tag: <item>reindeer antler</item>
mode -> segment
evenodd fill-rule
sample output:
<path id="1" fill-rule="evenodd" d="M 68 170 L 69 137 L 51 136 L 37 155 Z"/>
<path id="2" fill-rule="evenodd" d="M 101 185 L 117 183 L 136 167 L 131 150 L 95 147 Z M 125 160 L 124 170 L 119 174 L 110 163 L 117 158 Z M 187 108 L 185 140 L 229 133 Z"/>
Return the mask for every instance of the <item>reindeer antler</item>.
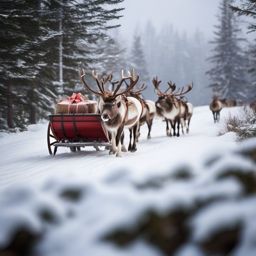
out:
<path id="1" fill-rule="evenodd" d="M 98 79 L 96 80 L 97 82 L 98 88 L 100 89 L 100 93 L 99 91 L 96 91 L 89 86 L 85 80 L 85 75 L 86 75 L 84 70 L 82 69 L 81 68 L 80 75 L 81 80 L 87 89 L 93 93 L 100 96 L 105 92 L 102 91 L 102 87 L 101 89 L 99 82 L 98 84 Z M 97 76 L 95 73 L 96 77 L 97 77 Z M 94 73 L 93 74 L 94 76 Z"/>
<path id="2" fill-rule="evenodd" d="M 172 95 L 177 96 L 181 96 L 187 93 L 192 90 L 193 86 L 193 83 L 185 87 L 182 87 L 181 91 L 174 94 Z"/>
<path id="3" fill-rule="evenodd" d="M 96 82 L 98 86 L 98 87 L 103 95 L 104 92 L 104 88 L 103 86 L 102 79 L 101 81 L 98 77 L 98 75 L 95 70 L 92 70 L 92 76 Z"/>
<path id="4" fill-rule="evenodd" d="M 131 90 L 131 93 L 134 94 L 138 95 L 142 93 L 141 92 L 145 90 L 147 87 L 144 82 L 139 88 L 138 87 L 136 91 L 135 89 Z M 127 86 L 129 85 L 125 82 Z"/>
<path id="5" fill-rule="evenodd" d="M 171 94 L 176 90 L 176 84 L 171 81 L 169 81 L 168 84 L 169 88 L 167 88 L 167 91 L 166 89 L 165 94 L 170 90 L 172 91 L 168 93 Z"/>
<path id="6" fill-rule="evenodd" d="M 139 78 L 138 74 L 137 76 L 134 70 L 133 69 L 131 74 L 128 70 L 128 76 L 126 76 L 125 77 L 124 72 L 122 69 L 121 75 L 121 79 L 118 83 L 118 84 L 113 94 L 114 97 L 116 97 L 122 94 L 128 93 L 128 92 L 132 90 L 137 83 L 139 79 Z M 123 83 L 124 82 L 125 82 L 127 86 L 126 90 L 123 91 L 119 93 L 117 93 Z M 130 81 L 130 84 L 127 84 L 127 80 Z"/>
<path id="7" fill-rule="evenodd" d="M 100 79 L 99 79 L 98 75 L 95 71 L 94 69 L 92 72 L 92 77 L 95 79 L 100 90 L 104 95 L 105 91 L 105 87 L 104 87 L 107 82 L 111 82 L 111 81 L 113 77 L 113 75 L 111 74 L 107 75 L 106 73 L 106 75 L 102 75 Z"/>
<path id="8" fill-rule="evenodd" d="M 135 86 L 139 79 L 139 76 L 135 74 L 134 70 L 127 76 L 124 75 L 124 71 L 122 69 L 121 76 L 121 80 L 113 82 L 112 79 L 113 78 L 112 74 L 104 76 L 103 75 L 100 79 L 97 74 L 93 69 L 92 74 L 92 76 L 96 82 L 99 89 L 99 91 L 97 91 L 91 88 L 87 83 L 84 78 L 85 78 L 85 71 L 81 69 L 81 75 L 80 73 L 81 80 L 87 89 L 95 94 L 99 96 L 102 96 L 107 93 L 105 91 L 104 85 L 108 82 L 112 83 L 113 86 L 117 85 L 112 95 L 114 98 L 131 90 Z M 118 93 L 119 89 L 120 89 L 124 81 L 125 82 L 127 83 L 127 89 L 123 91 Z M 129 84 L 125 81 L 127 80 L 131 82 Z"/>
<path id="9" fill-rule="evenodd" d="M 155 90 L 159 96 L 164 94 L 164 92 L 163 94 L 159 88 L 159 86 L 162 81 L 159 81 L 157 76 L 153 78 L 152 81 L 153 84 L 155 88 Z"/>
<path id="10" fill-rule="evenodd" d="M 139 94 L 147 88 L 146 84 L 144 82 L 138 89 L 138 90 L 132 92 L 138 94 Z"/>

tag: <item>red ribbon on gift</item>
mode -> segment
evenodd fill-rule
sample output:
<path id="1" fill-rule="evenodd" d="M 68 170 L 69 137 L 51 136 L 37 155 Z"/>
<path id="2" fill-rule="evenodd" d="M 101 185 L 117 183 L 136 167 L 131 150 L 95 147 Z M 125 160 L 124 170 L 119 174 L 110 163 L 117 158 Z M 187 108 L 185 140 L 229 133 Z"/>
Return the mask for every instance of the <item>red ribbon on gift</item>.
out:
<path id="1" fill-rule="evenodd" d="M 83 102 L 84 100 L 84 98 L 81 93 L 73 93 L 69 98 L 68 96 L 68 100 L 71 104 L 76 103 Z"/>

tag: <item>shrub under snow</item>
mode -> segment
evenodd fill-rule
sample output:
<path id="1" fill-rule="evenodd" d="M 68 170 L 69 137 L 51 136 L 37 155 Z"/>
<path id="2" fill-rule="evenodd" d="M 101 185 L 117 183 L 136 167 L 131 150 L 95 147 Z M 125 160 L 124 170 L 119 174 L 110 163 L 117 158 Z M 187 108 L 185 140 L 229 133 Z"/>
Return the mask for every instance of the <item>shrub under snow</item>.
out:
<path id="1" fill-rule="evenodd" d="M 222 156 L 209 156 L 209 159 L 203 159 L 198 171 L 187 164 L 160 173 L 143 180 L 137 180 L 129 176 L 126 170 L 111 171 L 108 178 L 94 183 L 88 183 L 77 181 L 50 180 L 41 187 L 36 188 L 31 185 L 9 189 L 2 193 L 0 200 L 0 255 L 19 255 L 66 256 L 73 255 L 80 256 L 87 255 L 100 256 L 104 255 L 113 256 L 132 256 L 137 255 L 154 256 L 169 255 L 184 256 L 217 255 L 254 256 L 256 251 L 256 227 L 255 223 L 256 209 L 256 140 L 252 139 L 241 144 L 233 151 Z"/>

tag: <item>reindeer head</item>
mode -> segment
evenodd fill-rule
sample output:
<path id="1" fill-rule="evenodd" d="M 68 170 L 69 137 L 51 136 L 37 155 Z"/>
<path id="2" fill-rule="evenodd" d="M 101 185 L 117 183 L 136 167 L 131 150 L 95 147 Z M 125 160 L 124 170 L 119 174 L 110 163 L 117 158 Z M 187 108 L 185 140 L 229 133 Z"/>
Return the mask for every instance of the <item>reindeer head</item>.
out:
<path id="1" fill-rule="evenodd" d="M 135 86 L 139 78 L 133 71 L 131 75 L 130 71 L 127 76 L 124 75 L 124 71 L 122 69 L 121 79 L 117 81 L 112 81 L 112 75 L 103 76 L 99 78 L 99 77 L 95 71 L 92 71 L 92 76 L 96 82 L 98 89 L 99 90 L 95 90 L 90 87 L 85 80 L 85 73 L 83 70 L 81 73 L 81 79 L 83 83 L 88 90 L 92 92 L 96 95 L 100 97 L 99 100 L 99 110 L 103 121 L 110 125 L 114 123 L 118 124 L 124 118 L 125 114 L 125 102 L 122 95 L 128 93 Z M 111 83 L 113 88 L 114 89 L 110 91 L 105 88 L 107 83 Z M 127 84 L 127 88 L 121 92 L 119 91 L 121 87 L 124 82 Z"/>
<path id="2" fill-rule="evenodd" d="M 175 93 L 176 88 L 176 84 L 171 81 L 168 82 L 168 87 L 163 93 L 160 89 L 159 86 L 161 82 L 161 80 L 160 82 L 156 76 L 155 78 L 153 78 L 152 82 L 155 88 L 155 90 L 158 96 L 156 103 L 157 112 L 160 114 L 163 112 L 169 112 L 173 109 L 174 105 L 177 109 L 178 105 L 178 98 L 176 97 L 181 97 L 192 89 L 193 85 L 189 85 L 185 88 L 183 87 L 176 92 Z"/>

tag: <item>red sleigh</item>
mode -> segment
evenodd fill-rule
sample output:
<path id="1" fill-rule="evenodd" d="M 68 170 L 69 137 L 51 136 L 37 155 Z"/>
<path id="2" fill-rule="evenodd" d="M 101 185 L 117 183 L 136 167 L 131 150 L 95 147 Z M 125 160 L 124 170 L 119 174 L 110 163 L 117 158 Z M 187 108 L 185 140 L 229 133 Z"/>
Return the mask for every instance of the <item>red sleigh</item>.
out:
<path id="1" fill-rule="evenodd" d="M 57 151 L 58 147 L 69 147 L 72 152 L 78 151 L 82 147 L 89 146 L 93 146 L 98 151 L 100 146 L 110 146 L 110 145 L 107 133 L 103 125 L 101 118 L 99 114 L 59 114 L 57 115 L 49 115 L 50 121 L 48 126 L 47 137 L 48 150 L 50 155 L 55 155 Z"/>
<path id="2" fill-rule="evenodd" d="M 79 151 L 81 147 L 90 146 L 94 147 L 98 151 L 100 146 L 105 146 L 105 147 L 110 145 L 107 132 L 104 127 L 103 123 L 99 114 L 95 114 L 97 111 L 97 103 L 89 100 L 79 93 L 73 93 L 72 96 L 58 103 L 56 107 L 56 111 L 58 114 L 48 116 L 50 120 L 49 123 L 47 133 L 47 138 L 48 150 L 50 155 L 56 155 L 58 147 L 69 147 L 72 152 Z"/>

